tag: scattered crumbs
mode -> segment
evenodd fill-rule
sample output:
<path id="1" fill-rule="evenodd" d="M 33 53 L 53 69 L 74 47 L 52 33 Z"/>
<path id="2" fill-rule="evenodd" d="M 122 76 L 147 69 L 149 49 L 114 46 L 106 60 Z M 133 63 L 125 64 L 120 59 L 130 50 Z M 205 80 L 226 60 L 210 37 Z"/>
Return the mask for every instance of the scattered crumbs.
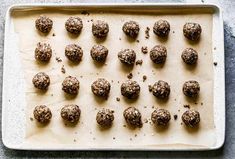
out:
<path id="1" fill-rule="evenodd" d="M 95 136 L 94 138 L 93 136 L 93 140 L 96 140 Z"/>
<path id="2" fill-rule="evenodd" d="M 190 105 L 184 105 L 184 108 L 190 108 Z"/>
<path id="3" fill-rule="evenodd" d="M 143 75 L 143 81 L 144 83 L 147 78 L 147 76 L 145 75 Z"/>
<path id="4" fill-rule="evenodd" d="M 91 19 L 91 22 L 93 22 L 93 19 Z"/>
<path id="5" fill-rule="evenodd" d="M 148 27 L 146 27 L 145 34 L 145 38 L 148 39 L 149 39 L 150 35 L 149 34 L 150 28 Z"/>
<path id="6" fill-rule="evenodd" d="M 136 63 L 136 65 L 142 65 L 143 61 L 144 60 L 137 60 Z"/>
<path id="7" fill-rule="evenodd" d="M 216 47 L 214 47 L 214 50 L 216 50 Z"/>
<path id="8" fill-rule="evenodd" d="M 175 31 L 172 32 L 175 33 Z"/>
<path id="9" fill-rule="evenodd" d="M 132 79 L 133 75 L 132 73 L 129 73 L 127 76 L 128 79 Z"/>
<path id="10" fill-rule="evenodd" d="M 203 103 L 200 104 L 203 105 Z"/>
<path id="11" fill-rule="evenodd" d="M 175 113 L 174 118 L 174 120 L 177 120 L 178 117 Z"/>
<path id="12" fill-rule="evenodd" d="M 154 106 L 152 106 L 152 109 L 154 109 Z"/>
<path id="13" fill-rule="evenodd" d="M 217 62 L 212 63 L 215 65 L 213 66 L 217 66 Z"/>
<path id="14" fill-rule="evenodd" d="M 88 19 L 87 22 L 90 22 Z"/>
<path id="15" fill-rule="evenodd" d="M 142 46 L 141 48 L 141 52 L 145 54 L 149 53 L 148 52 L 148 50 L 147 46 Z"/>
<path id="16" fill-rule="evenodd" d="M 121 40 L 121 38 L 118 39 Z"/>
<path id="17" fill-rule="evenodd" d="M 91 14 L 89 12 L 84 10 L 85 11 L 80 12 L 82 13 L 80 14 L 89 15 Z"/>
<path id="18" fill-rule="evenodd" d="M 82 74 L 80 77 L 81 78 L 83 78 Z"/>
<path id="19" fill-rule="evenodd" d="M 140 42 L 137 38 L 136 42 L 139 43 Z"/>
<path id="20" fill-rule="evenodd" d="M 119 103 L 120 99 L 119 96 L 118 98 L 117 96 L 116 101 L 118 101 Z"/>
<path id="21" fill-rule="evenodd" d="M 152 92 L 152 86 L 150 85 L 148 85 L 149 92 Z"/>
<path id="22" fill-rule="evenodd" d="M 132 138 L 130 138 L 130 141 L 132 141 Z"/>
<path id="23" fill-rule="evenodd" d="M 75 142 L 76 142 L 76 139 L 72 140 Z"/>
<path id="24" fill-rule="evenodd" d="M 144 106 L 144 108 L 147 108 L 147 106 Z"/>
<path id="25" fill-rule="evenodd" d="M 63 73 L 66 73 L 66 71 L 64 67 L 64 64 L 61 69 L 62 74 Z"/>
<path id="26" fill-rule="evenodd" d="M 113 141 L 114 140 L 117 138 L 113 137 Z"/>
<path id="27" fill-rule="evenodd" d="M 137 137 L 137 134 L 133 135 L 136 137 Z"/>
<path id="28" fill-rule="evenodd" d="M 123 127 L 126 127 L 126 125 L 123 125 Z"/>
<path id="29" fill-rule="evenodd" d="M 30 121 L 33 121 L 33 119 L 34 118 L 30 117 Z"/>
<path id="30" fill-rule="evenodd" d="M 60 57 L 56 57 L 56 61 L 58 62 L 62 62 L 62 59 Z"/>
<path id="31" fill-rule="evenodd" d="M 54 32 L 52 35 L 52 36 L 56 36 Z"/>
<path id="32" fill-rule="evenodd" d="M 120 83 L 118 80 L 117 83 Z"/>
<path id="33" fill-rule="evenodd" d="M 144 123 L 148 123 L 148 120 L 146 118 L 142 121 L 144 121 Z"/>

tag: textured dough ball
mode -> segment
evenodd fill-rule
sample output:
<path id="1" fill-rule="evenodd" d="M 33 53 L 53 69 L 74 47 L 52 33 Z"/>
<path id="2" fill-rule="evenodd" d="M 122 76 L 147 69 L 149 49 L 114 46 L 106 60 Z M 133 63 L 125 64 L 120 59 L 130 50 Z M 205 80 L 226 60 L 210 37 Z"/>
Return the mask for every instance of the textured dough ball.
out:
<path id="1" fill-rule="evenodd" d="M 198 96 L 198 95 L 200 91 L 200 86 L 198 82 L 193 80 L 189 81 L 188 81 L 183 84 L 183 92 L 186 96 L 190 97 L 194 97 Z"/>
<path id="2" fill-rule="evenodd" d="M 128 21 L 130 22 L 125 22 L 122 28 L 123 32 L 127 35 L 133 38 L 136 38 L 139 32 L 140 28 L 138 23 L 134 21 Z"/>
<path id="3" fill-rule="evenodd" d="M 92 83 L 91 88 L 92 92 L 97 96 L 103 97 L 107 98 L 109 94 L 111 86 L 110 84 L 106 79 L 102 78 L 98 78 L 97 80 Z"/>
<path id="4" fill-rule="evenodd" d="M 161 64 L 165 62 L 167 57 L 167 50 L 165 46 L 161 45 L 157 45 L 153 47 L 150 52 L 150 58 L 153 62 L 157 64 Z"/>
<path id="5" fill-rule="evenodd" d="M 40 72 L 38 73 L 33 77 L 32 82 L 35 88 L 37 88 L 43 90 L 47 90 L 50 84 L 50 80 L 49 76 L 45 73 L 44 72 Z"/>
<path id="6" fill-rule="evenodd" d="M 168 98 L 170 94 L 170 86 L 167 82 L 160 80 L 159 81 L 155 83 L 152 87 L 152 92 L 155 97 L 163 99 Z"/>
<path id="7" fill-rule="evenodd" d="M 52 115 L 51 111 L 47 106 L 43 105 L 38 105 L 40 106 L 36 106 L 33 112 L 34 118 L 40 123 L 48 123 L 52 117 Z"/>
<path id="8" fill-rule="evenodd" d="M 168 21 L 164 20 L 160 20 L 156 22 L 155 23 L 153 28 L 153 32 L 158 36 L 163 37 L 169 36 L 168 35 L 170 31 L 170 25 Z"/>
<path id="9" fill-rule="evenodd" d="M 186 23 L 183 27 L 183 33 L 186 38 L 193 41 L 197 41 L 200 37 L 202 30 L 200 24 L 196 23 Z"/>
<path id="10" fill-rule="evenodd" d="M 135 62 L 136 58 L 136 54 L 134 50 L 130 49 L 127 49 L 123 50 L 118 53 L 118 57 L 121 62 L 128 65 L 133 65 Z"/>
<path id="11" fill-rule="evenodd" d="M 78 93 L 79 89 L 79 84 L 80 84 L 76 77 L 69 76 L 65 78 L 62 84 L 62 90 L 67 93 L 69 94 L 76 95 Z"/>
<path id="12" fill-rule="evenodd" d="M 105 46 L 101 45 L 94 45 L 91 49 L 90 54 L 93 60 L 98 61 L 96 62 L 101 62 L 105 61 L 108 54 L 108 50 Z"/>
<path id="13" fill-rule="evenodd" d="M 35 49 L 35 59 L 41 61 L 45 62 L 49 61 L 52 55 L 52 50 L 50 44 L 44 43 L 39 42 L 38 44 L 37 42 L 37 47 Z"/>
<path id="14" fill-rule="evenodd" d="M 52 28 L 53 24 L 53 21 L 49 18 L 43 15 L 41 15 L 37 20 L 36 18 L 35 25 L 36 29 L 43 33 L 49 33 Z"/>
<path id="15" fill-rule="evenodd" d="M 83 27 L 83 24 L 81 18 L 77 17 L 70 17 L 65 23 L 65 27 L 67 31 L 73 34 L 79 34 L 81 31 Z"/>
<path id="16" fill-rule="evenodd" d="M 157 109 L 155 110 L 154 110 L 151 116 L 151 119 L 153 123 L 157 125 L 161 125 L 164 126 L 168 124 L 171 118 L 170 112 L 168 110 L 164 109 Z"/>
<path id="17" fill-rule="evenodd" d="M 182 120 L 185 124 L 186 126 L 190 127 L 194 127 L 198 125 L 200 121 L 200 115 L 198 111 L 194 110 L 188 110 L 184 112 L 182 116 Z"/>
<path id="18" fill-rule="evenodd" d="M 108 127 L 111 126 L 114 119 L 113 111 L 109 109 L 103 109 L 101 110 L 97 113 L 96 120 L 98 124 L 104 127 Z"/>
<path id="19" fill-rule="evenodd" d="M 106 37 L 109 31 L 109 26 L 107 22 L 99 20 L 95 21 L 94 21 L 92 25 L 92 32 L 95 37 L 99 38 Z"/>
<path id="20" fill-rule="evenodd" d="M 123 84 L 122 82 L 121 89 L 121 94 L 126 97 L 130 99 L 134 99 L 138 97 L 140 93 L 140 86 L 136 81 L 129 80 L 125 81 Z"/>
<path id="21" fill-rule="evenodd" d="M 80 106 L 78 106 L 74 104 L 68 104 L 70 105 L 65 105 L 61 110 L 61 117 L 66 121 L 71 123 L 75 123 L 78 122 L 80 117 L 81 111 L 79 107 Z"/>
<path id="22" fill-rule="evenodd" d="M 130 108 L 125 109 L 123 113 L 123 115 L 126 121 L 130 126 L 137 127 L 142 127 L 143 124 L 142 123 L 141 115 L 140 111 L 136 108 L 132 107 L 128 107 Z"/>
<path id="23" fill-rule="evenodd" d="M 197 51 L 191 48 L 186 48 L 182 53 L 181 57 L 183 61 L 187 64 L 192 65 L 196 63 L 198 59 L 198 55 Z"/>
<path id="24" fill-rule="evenodd" d="M 70 44 L 66 46 L 65 51 L 65 55 L 70 61 L 75 62 L 80 62 L 82 59 L 83 55 L 83 51 L 81 47 L 79 45 L 75 44 Z"/>

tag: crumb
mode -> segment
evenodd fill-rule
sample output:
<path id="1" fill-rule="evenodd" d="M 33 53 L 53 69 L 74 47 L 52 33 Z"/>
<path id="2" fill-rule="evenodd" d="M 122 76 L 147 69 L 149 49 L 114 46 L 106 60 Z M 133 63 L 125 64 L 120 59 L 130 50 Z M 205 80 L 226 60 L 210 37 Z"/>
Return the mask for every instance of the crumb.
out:
<path id="1" fill-rule="evenodd" d="M 206 52 L 203 54 L 206 55 Z"/>
<path id="2" fill-rule="evenodd" d="M 148 39 L 149 39 L 150 35 L 149 34 L 150 28 L 148 27 L 146 27 L 145 34 L 145 38 Z"/>
<path id="3" fill-rule="evenodd" d="M 142 121 L 144 121 L 144 123 L 148 123 L 148 120 L 146 118 Z"/>
<path id="4" fill-rule="evenodd" d="M 110 81 L 113 83 L 113 80 Z"/>
<path id="5" fill-rule="evenodd" d="M 66 71 L 64 67 L 64 64 L 61 69 L 62 74 L 63 73 L 66 73 Z"/>
<path id="6" fill-rule="evenodd" d="M 175 31 L 172 32 L 175 33 Z"/>
<path id="7" fill-rule="evenodd" d="M 213 66 L 217 66 L 217 62 L 212 63 L 215 65 Z"/>
<path id="8" fill-rule="evenodd" d="M 142 46 L 141 48 L 141 52 L 145 54 L 149 53 L 148 52 L 148 50 L 147 46 Z"/>
<path id="9" fill-rule="evenodd" d="M 93 136 L 93 140 L 96 140 L 95 136 L 94 138 Z"/>
<path id="10" fill-rule="evenodd" d="M 121 38 L 118 39 L 121 40 Z"/>
<path id="11" fill-rule="evenodd" d="M 140 74 L 140 72 L 137 72 L 137 74 Z"/>
<path id="12" fill-rule="evenodd" d="M 202 3 L 204 3 L 204 0 L 201 0 Z"/>
<path id="13" fill-rule="evenodd" d="M 89 133 L 92 134 L 92 132 Z"/>
<path id="14" fill-rule="evenodd" d="M 52 35 L 52 36 L 56 36 L 54 32 Z"/>
<path id="15" fill-rule="evenodd" d="M 80 76 L 80 78 L 83 78 L 83 76 Z"/>
<path id="16" fill-rule="evenodd" d="M 119 96 L 118 98 L 117 96 L 116 101 L 118 101 L 119 103 L 120 99 Z"/>
<path id="17" fill-rule="evenodd" d="M 116 83 L 121 83 L 119 81 Z"/>
<path id="18" fill-rule="evenodd" d="M 132 79 L 133 75 L 132 73 L 129 73 L 127 76 L 128 79 Z"/>
<path id="19" fill-rule="evenodd" d="M 85 11 L 80 12 L 82 13 L 80 14 L 89 15 L 91 14 L 89 12 L 84 10 Z"/>
<path id="20" fill-rule="evenodd" d="M 152 109 L 154 109 L 154 106 L 152 106 Z"/>
<path id="21" fill-rule="evenodd" d="M 136 42 L 139 43 L 140 42 L 137 38 Z"/>
<path id="22" fill-rule="evenodd" d="M 176 99 L 173 100 L 176 101 Z"/>
<path id="23" fill-rule="evenodd" d="M 50 95 L 53 96 L 53 94 Z"/>
<path id="24" fill-rule="evenodd" d="M 137 60 L 136 63 L 136 65 L 142 65 L 143 61 L 144 60 Z"/>
<path id="25" fill-rule="evenodd" d="M 60 57 L 56 57 L 56 61 L 58 62 L 62 62 L 62 59 Z"/>
<path id="26" fill-rule="evenodd" d="M 146 134 L 143 135 L 146 136 Z"/>
<path id="27" fill-rule="evenodd" d="M 123 125 L 123 127 L 126 127 L 126 125 Z"/>
<path id="28" fill-rule="evenodd" d="M 147 76 L 145 74 L 143 77 L 143 81 L 144 83 L 147 78 Z"/>
<path id="29" fill-rule="evenodd" d="M 30 117 L 30 121 L 33 121 L 33 119 L 34 118 Z"/>
<path id="30" fill-rule="evenodd" d="M 182 125 L 183 125 L 182 121 L 181 124 Z"/>
<path id="31" fill-rule="evenodd" d="M 216 50 L 216 47 L 214 47 L 214 50 Z"/>
<path id="32" fill-rule="evenodd" d="M 136 137 L 137 137 L 137 134 L 133 135 Z"/>
<path id="33" fill-rule="evenodd" d="M 113 137 L 113 140 L 115 140 L 115 137 Z"/>
<path id="34" fill-rule="evenodd" d="M 130 141 L 132 141 L 132 138 L 130 138 Z"/>
<path id="35" fill-rule="evenodd" d="M 96 75 L 99 75 L 99 73 L 96 73 Z"/>
<path id="36" fill-rule="evenodd" d="M 199 103 L 195 102 L 194 104 L 197 105 Z"/>
<path id="37" fill-rule="evenodd" d="M 88 19 L 87 22 L 90 22 Z"/>
<path id="38" fill-rule="evenodd" d="M 153 86 L 149 85 L 148 84 L 149 92 L 152 92 L 152 87 Z"/>
<path id="39" fill-rule="evenodd" d="M 72 140 L 75 142 L 76 142 L 76 139 Z"/>
<path id="40" fill-rule="evenodd" d="M 144 108 L 147 108 L 147 106 L 144 106 Z"/>
<path id="41" fill-rule="evenodd" d="M 174 118 L 174 120 L 177 120 L 178 117 L 175 113 Z"/>
<path id="42" fill-rule="evenodd" d="M 184 108 L 189 108 L 190 110 L 190 105 L 184 105 Z"/>
<path id="43" fill-rule="evenodd" d="M 94 109 L 97 110 L 97 108 Z"/>
<path id="44" fill-rule="evenodd" d="M 179 112 L 180 112 L 179 108 L 178 111 Z"/>
<path id="45" fill-rule="evenodd" d="M 93 19 L 91 19 L 91 22 L 93 22 Z"/>
<path id="46" fill-rule="evenodd" d="M 203 103 L 200 104 L 203 105 Z"/>

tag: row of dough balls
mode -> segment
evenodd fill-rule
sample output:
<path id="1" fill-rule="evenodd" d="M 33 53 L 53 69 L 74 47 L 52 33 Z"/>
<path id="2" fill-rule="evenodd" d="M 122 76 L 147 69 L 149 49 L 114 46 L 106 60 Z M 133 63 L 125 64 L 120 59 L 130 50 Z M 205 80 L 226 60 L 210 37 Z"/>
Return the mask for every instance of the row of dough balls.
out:
<path id="1" fill-rule="evenodd" d="M 71 105 L 66 105 L 61 109 L 61 113 L 60 113 L 63 120 L 70 123 L 76 124 L 79 120 L 81 112 L 79 106 L 74 104 L 69 104 Z M 141 117 L 142 119 L 142 116 L 140 112 L 137 108 L 133 107 L 128 107 L 130 108 L 125 109 L 123 113 L 123 117 L 124 117 L 127 124 L 133 127 L 142 127 L 143 123 Z M 165 109 L 156 109 L 152 112 L 151 117 L 151 119 L 153 123 L 157 126 L 166 126 L 169 122 L 171 120 L 171 116 L 169 111 Z M 51 120 L 52 116 L 51 110 L 46 106 L 44 105 L 38 105 L 40 106 L 36 106 L 33 112 L 34 118 L 40 123 L 45 124 L 49 122 Z M 111 126 L 114 119 L 114 111 L 113 111 L 109 109 L 103 109 L 99 111 L 98 112 L 96 116 L 96 120 L 99 125 L 103 127 L 109 127 Z M 194 110 L 188 110 L 183 113 L 182 117 L 181 117 L 186 126 L 191 127 L 195 127 L 199 124 L 200 120 L 200 115 L 198 111 Z"/>
<path id="2" fill-rule="evenodd" d="M 35 59 L 39 61 L 45 62 L 49 61 L 52 55 L 52 49 L 49 43 L 43 43 L 39 42 L 35 50 Z M 165 46 L 161 45 L 156 45 L 151 49 L 150 54 L 150 58 L 154 63 L 158 64 L 162 64 L 166 61 L 167 55 L 167 50 Z M 65 55 L 70 61 L 75 62 L 80 62 L 82 59 L 83 55 L 83 51 L 81 47 L 79 45 L 75 44 L 70 44 L 65 47 Z M 92 59 L 100 63 L 105 61 L 107 56 L 108 56 L 108 50 L 105 46 L 101 45 L 95 45 L 91 48 L 90 53 Z M 132 49 L 125 49 L 118 52 L 118 57 L 121 62 L 127 65 L 132 65 L 135 63 L 136 59 L 136 52 Z M 187 48 L 182 52 L 181 56 L 182 60 L 187 64 L 191 65 L 196 64 L 198 59 L 198 55 L 197 51 L 192 48 Z"/>
<path id="3" fill-rule="evenodd" d="M 91 89 L 94 95 L 107 99 L 109 95 L 111 89 L 111 85 L 110 82 L 103 78 L 99 78 L 91 84 Z M 139 95 L 141 90 L 140 86 L 136 81 L 132 80 L 127 80 L 121 84 L 121 94 L 125 97 L 131 99 L 136 99 Z M 162 99 L 166 99 L 169 97 L 170 93 L 170 85 L 166 82 L 162 80 L 157 81 L 159 82 L 154 83 L 151 87 L 150 91 L 152 92 L 155 97 Z M 62 90 L 66 93 L 73 95 L 74 95 L 78 94 L 79 88 L 80 83 L 76 77 L 69 76 L 67 77 L 66 77 L 62 83 Z M 42 90 L 47 90 L 50 84 L 50 80 L 49 76 L 45 73 L 43 72 L 39 72 L 34 76 L 32 80 L 34 87 L 35 87 Z M 193 80 L 192 80 L 185 82 L 183 85 L 183 92 L 187 97 L 191 97 L 194 98 L 198 96 L 200 90 L 200 86 L 198 82 Z"/>
<path id="4" fill-rule="evenodd" d="M 196 23 L 188 22 L 183 27 L 183 33 L 186 38 L 190 40 L 195 41 L 199 39 L 202 31 L 200 24 Z M 95 37 L 100 38 L 106 37 L 109 31 L 109 26 L 107 22 L 101 20 L 97 20 L 92 22 L 92 33 Z M 78 34 L 82 31 L 83 25 L 82 19 L 78 17 L 69 17 L 65 23 L 65 27 L 67 31 L 73 34 Z M 53 26 L 53 22 L 50 18 L 43 15 L 41 15 L 37 20 L 36 18 L 35 24 L 36 28 L 41 32 L 45 33 L 49 33 Z M 170 24 L 168 21 L 164 20 L 160 20 L 156 22 L 155 23 L 153 27 L 153 31 L 156 35 L 160 37 L 167 37 L 170 31 Z M 140 29 L 140 25 L 135 21 L 127 21 L 129 22 L 125 22 L 122 28 L 123 32 L 128 36 L 132 38 L 136 38 L 138 36 Z"/>

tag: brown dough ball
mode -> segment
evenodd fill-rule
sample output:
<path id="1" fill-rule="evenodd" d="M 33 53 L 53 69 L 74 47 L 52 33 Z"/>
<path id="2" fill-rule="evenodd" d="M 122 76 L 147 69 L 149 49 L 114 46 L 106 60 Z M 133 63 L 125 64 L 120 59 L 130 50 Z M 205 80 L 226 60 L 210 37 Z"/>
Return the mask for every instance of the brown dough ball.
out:
<path id="1" fill-rule="evenodd" d="M 168 124 L 171 118 L 170 112 L 168 110 L 164 109 L 157 109 L 155 110 L 154 110 L 151 116 L 151 119 L 153 123 L 157 125 L 161 125 L 164 126 Z"/>
<path id="2" fill-rule="evenodd" d="M 98 96 L 102 97 L 107 98 L 109 94 L 111 86 L 110 84 L 106 79 L 102 78 L 98 78 L 96 81 L 95 80 L 91 86 L 91 89 L 93 93 L 97 96 Z"/>
<path id="3" fill-rule="evenodd" d="M 130 99 L 134 99 L 138 97 L 140 92 L 140 86 L 136 81 L 129 80 L 125 81 L 123 84 L 122 82 L 121 89 L 121 94 L 126 97 Z"/>
<path id="4" fill-rule="evenodd" d="M 122 28 L 123 32 L 127 35 L 133 38 L 136 38 L 139 32 L 140 28 L 138 23 L 134 21 L 127 21 L 129 22 L 125 22 Z"/>
<path id="5" fill-rule="evenodd" d="M 92 32 L 95 37 L 100 38 L 106 37 L 109 31 L 109 27 L 108 23 L 104 22 L 106 21 L 96 20 L 98 21 L 94 21 L 92 25 Z"/>
<path id="6" fill-rule="evenodd" d="M 49 18 L 43 15 L 41 15 L 37 20 L 36 18 L 35 25 L 36 29 L 43 33 L 49 33 L 52 28 L 53 24 L 53 21 Z"/>
<path id="7" fill-rule="evenodd" d="M 62 90 L 67 93 L 69 94 L 76 95 L 78 93 L 79 89 L 79 84 L 80 84 L 76 77 L 69 76 L 65 78 L 62 84 Z"/>
<path id="8" fill-rule="evenodd" d="M 168 35 L 170 31 L 170 25 L 168 21 L 164 20 L 160 20 L 156 22 L 155 23 L 153 29 L 153 31 L 156 35 L 160 37 L 164 37 L 168 36 Z"/>
<path id="9" fill-rule="evenodd" d="M 94 45 L 91 49 L 90 54 L 93 60 L 94 60 L 98 62 L 103 62 L 105 61 L 108 54 L 108 50 L 105 46 L 101 45 Z"/>
<path id="10" fill-rule="evenodd" d="M 192 81 L 188 81 L 184 83 L 183 88 L 183 92 L 186 96 L 190 97 L 194 97 L 198 96 L 198 95 L 200 91 L 200 86 L 198 82 L 196 81 L 190 80 Z"/>
<path id="11" fill-rule="evenodd" d="M 190 127 L 194 127 L 198 125 L 200 121 L 200 115 L 198 111 L 194 110 L 188 110 L 184 112 L 182 116 L 182 120 L 185 124 L 186 126 Z"/>
<path id="12" fill-rule="evenodd" d="M 152 87 L 152 92 L 155 97 L 163 99 L 168 98 L 170 94 L 170 86 L 167 82 L 160 80 L 159 81 L 155 83 Z"/>
<path id="13" fill-rule="evenodd" d="M 128 65 L 133 65 L 135 62 L 136 58 L 136 54 L 134 50 L 130 49 L 127 49 L 123 50 L 118 53 L 118 57 L 121 62 Z"/>
<path id="14" fill-rule="evenodd" d="M 182 53 L 181 57 L 183 61 L 187 64 L 192 65 L 196 63 L 198 59 L 198 55 L 197 51 L 191 48 L 186 48 Z"/>
<path id="15" fill-rule="evenodd" d="M 103 109 L 101 110 L 97 113 L 96 120 L 99 125 L 104 127 L 108 127 L 111 126 L 114 119 L 113 111 L 109 109 Z"/>
<path id="16" fill-rule="evenodd" d="M 136 108 L 132 107 L 128 107 L 130 108 L 125 109 L 123 113 L 123 115 L 126 121 L 130 126 L 137 127 L 142 127 L 143 124 L 142 123 L 141 115 L 140 111 Z"/>
<path id="17" fill-rule="evenodd" d="M 70 105 L 65 105 L 61 110 L 61 117 L 66 121 L 71 123 L 75 123 L 78 122 L 80 117 L 81 111 L 79 107 L 80 106 L 78 106 L 74 104 L 68 104 Z"/>
<path id="18" fill-rule="evenodd" d="M 40 106 L 36 106 L 33 112 L 34 118 L 40 123 L 48 123 L 52 117 L 52 115 L 51 111 L 47 106 L 43 105 L 38 105 Z"/>
<path id="19" fill-rule="evenodd" d="M 157 45 L 153 47 L 150 52 L 150 57 L 153 62 L 157 64 L 161 64 L 165 62 L 167 57 L 167 50 L 165 46 L 161 45 Z"/>
<path id="20" fill-rule="evenodd" d="M 52 50 L 50 44 L 44 43 L 39 42 L 37 45 L 36 49 L 35 50 L 35 59 L 41 61 L 45 62 L 49 61 L 52 55 Z"/>
<path id="21" fill-rule="evenodd" d="M 47 90 L 50 84 L 50 80 L 49 76 L 45 73 L 44 72 L 40 72 L 38 73 L 33 77 L 32 82 L 35 88 L 37 88 L 43 90 Z"/>
<path id="22" fill-rule="evenodd" d="M 83 24 L 81 18 L 77 17 L 70 17 L 65 23 L 65 27 L 67 31 L 73 34 L 79 34 L 81 31 L 83 27 Z"/>
<path id="23" fill-rule="evenodd" d="M 202 30 L 200 24 L 196 23 L 186 23 L 183 27 L 183 33 L 186 38 L 190 40 L 195 41 L 199 40 Z"/>
<path id="24" fill-rule="evenodd" d="M 79 45 L 75 44 L 69 44 L 71 45 L 67 45 L 65 49 L 65 55 L 70 61 L 75 62 L 80 62 L 82 59 L 83 55 L 83 51 L 81 47 Z"/>

